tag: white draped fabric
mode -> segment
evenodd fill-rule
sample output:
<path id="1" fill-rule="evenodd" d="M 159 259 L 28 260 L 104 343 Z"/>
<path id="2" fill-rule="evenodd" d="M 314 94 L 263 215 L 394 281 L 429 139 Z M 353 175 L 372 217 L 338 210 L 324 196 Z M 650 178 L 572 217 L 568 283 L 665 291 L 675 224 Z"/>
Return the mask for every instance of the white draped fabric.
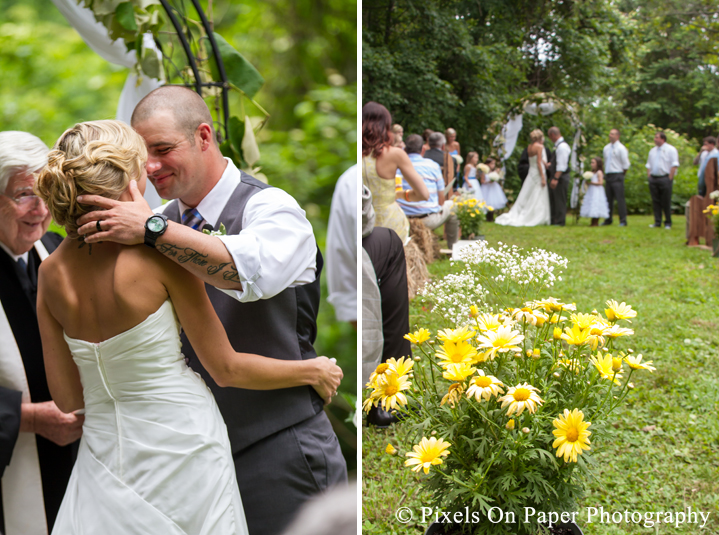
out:
<path id="1" fill-rule="evenodd" d="M 78 4 L 76 0 L 52 0 L 54 4 L 92 50 L 109 62 L 129 68 L 133 67 L 136 63 L 136 54 L 134 50 L 128 52 L 123 39 L 113 41 L 109 37 L 107 29 L 100 23 L 95 20 L 93 12 L 89 9 Z M 130 72 L 120 97 L 117 110 L 116 119 L 129 124 L 132 112 L 139 101 L 150 92 L 165 83 L 144 75 L 138 85 L 138 76 L 134 72 Z M 161 205 L 161 199 L 150 182 L 148 180 L 145 197 L 151 207 Z M 156 48 L 152 35 L 146 34 L 143 38 L 143 45 L 147 48 Z"/>
<path id="2" fill-rule="evenodd" d="M 47 535 L 48 531 L 45 512 L 40 469 L 35 435 L 30 433 L 19 433 L 10 462 L 2 478 L 2 492 L 5 527 L 5 535 Z M 8 321 L 6 313 L 0 303 L 0 338 L 3 342 L 0 346 L 0 386 L 22 392 L 22 403 L 31 403 L 29 388 L 21 355 Z M 47 248 L 38 240 L 34 245 L 42 262 L 48 255 Z"/>

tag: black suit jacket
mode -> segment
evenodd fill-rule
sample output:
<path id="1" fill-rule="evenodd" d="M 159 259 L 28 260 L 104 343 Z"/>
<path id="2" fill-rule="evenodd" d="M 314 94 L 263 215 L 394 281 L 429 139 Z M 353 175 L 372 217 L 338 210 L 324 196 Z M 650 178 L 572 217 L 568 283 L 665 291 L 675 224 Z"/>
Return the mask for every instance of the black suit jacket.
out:
<path id="1" fill-rule="evenodd" d="M 22 358 L 27 378 L 32 402 L 42 402 L 51 400 L 46 378 L 37 319 L 34 287 L 28 287 L 28 281 L 19 270 L 17 263 L 4 250 L 0 249 L 0 299 Z M 61 447 L 40 436 L 36 436 L 48 525 L 51 529 L 62 499 L 75 459 L 77 444 Z M 0 387 L 0 475 L 10 462 L 19 431 L 22 393 L 16 390 Z M 36 285 L 40 258 L 34 248 L 29 251 L 28 267 Z M 41 240 L 50 253 L 55 250 L 63 238 L 56 233 L 46 233 Z M 0 521 L 4 529 L 4 517 L 0 500 Z"/>

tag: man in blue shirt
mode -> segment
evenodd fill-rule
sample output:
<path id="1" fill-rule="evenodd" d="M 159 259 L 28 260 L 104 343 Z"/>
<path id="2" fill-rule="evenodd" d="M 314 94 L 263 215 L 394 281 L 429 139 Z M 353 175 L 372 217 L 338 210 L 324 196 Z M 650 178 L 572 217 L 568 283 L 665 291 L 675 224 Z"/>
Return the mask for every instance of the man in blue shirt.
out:
<path id="1" fill-rule="evenodd" d="M 458 238 L 458 219 L 452 212 L 453 201 L 445 200 L 444 187 L 444 181 L 440 167 L 435 161 L 424 158 L 420 155 L 423 143 L 422 136 L 414 134 L 405 139 L 406 151 L 416 171 L 423 179 L 430 195 L 428 200 L 419 202 L 409 202 L 402 200 L 397 201 L 405 213 L 410 218 L 421 219 L 426 227 L 433 230 L 444 224 L 448 248 L 451 248 Z M 410 189 L 409 185 L 403 180 L 403 189 Z"/>

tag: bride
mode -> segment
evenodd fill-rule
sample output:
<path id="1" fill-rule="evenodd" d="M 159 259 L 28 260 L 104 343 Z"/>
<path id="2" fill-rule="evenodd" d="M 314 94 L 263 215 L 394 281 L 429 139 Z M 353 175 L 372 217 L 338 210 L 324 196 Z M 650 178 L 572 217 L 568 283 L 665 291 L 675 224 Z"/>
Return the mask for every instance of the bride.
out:
<path id="1" fill-rule="evenodd" d="M 547 187 L 546 172 L 544 158 L 545 151 L 543 146 L 544 136 L 540 129 L 536 129 L 530 133 L 531 144 L 528 148 L 530 166 L 528 174 L 517 198 L 510 211 L 497 217 L 495 221 L 498 225 L 517 226 L 529 226 L 548 225 L 551 218 L 549 196 Z"/>
<path id="2" fill-rule="evenodd" d="M 57 223 L 65 226 L 69 236 L 42 265 L 39 272 L 37 309 L 49 389 L 56 404 L 63 412 L 86 411 L 78 457 L 52 533 L 56 535 L 83 533 L 125 534 L 247 534 L 247 529 L 226 428 L 213 397 L 201 378 L 184 364 L 179 335 L 182 326 L 203 364 L 218 384 L 264 391 L 311 384 L 326 401 L 337 388 L 343 372 L 325 356 L 303 361 L 287 361 L 234 352 L 208 298 L 203 283 L 179 265 L 143 245 L 125 246 L 110 242 L 88 245 L 77 239 L 76 219 L 86 210 L 75 200 L 79 194 L 93 194 L 129 201 L 128 184 L 134 178 L 141 190 L 145 189 L 147 152 L 144 140 L 128 126 L 116 121 L 95 121 L 76 125 L 62 134 L 37 181 L 37 191 Z"/>

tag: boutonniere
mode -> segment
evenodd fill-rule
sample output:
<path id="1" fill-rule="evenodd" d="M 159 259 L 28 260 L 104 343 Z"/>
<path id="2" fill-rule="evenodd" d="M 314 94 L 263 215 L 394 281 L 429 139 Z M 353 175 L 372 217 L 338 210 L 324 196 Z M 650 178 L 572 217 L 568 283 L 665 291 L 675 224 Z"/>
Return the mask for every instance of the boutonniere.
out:
<path id="1" fill-rule="evenodd" d="M 211 231 L 207 229 L 203 229 L 202 233 L 212 236 L 223 236 L 227 234 L 226 228 L 224 224 L 222 222 L 218 230 L 213 230 Z"/>

